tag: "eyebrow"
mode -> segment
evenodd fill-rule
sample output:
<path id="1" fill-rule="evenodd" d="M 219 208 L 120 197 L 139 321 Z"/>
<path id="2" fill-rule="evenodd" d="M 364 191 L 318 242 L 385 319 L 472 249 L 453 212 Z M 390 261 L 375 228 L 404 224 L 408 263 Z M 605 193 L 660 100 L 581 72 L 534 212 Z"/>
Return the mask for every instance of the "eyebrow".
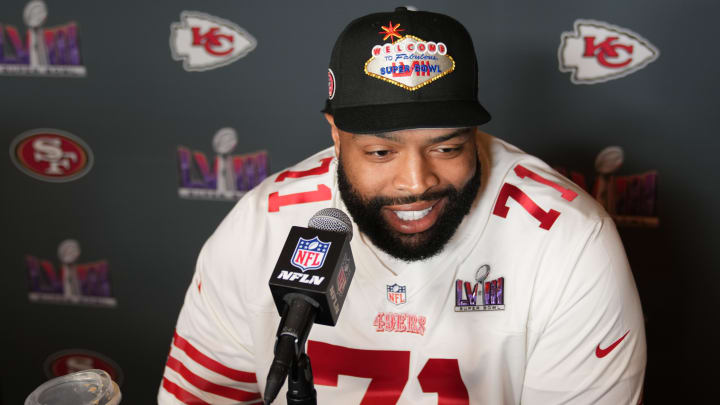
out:
<path id="1" fill-rule="evenodd" d="M 460 128 L 448 134 L 439 136 L 431 139 L 426 143 L 429 145 L 444 142 L 459 136 L 462 136 L 471 132 L 472 128 L 470 127 L 466 127 L 464 128 Z M 400 142 L 399 138 L 393 133 L 379 132 L 380 133 L 362 134 L 353 134 L 353 138 L 364 136 L 369 136 L 376 137 L 396 142 Z"/>

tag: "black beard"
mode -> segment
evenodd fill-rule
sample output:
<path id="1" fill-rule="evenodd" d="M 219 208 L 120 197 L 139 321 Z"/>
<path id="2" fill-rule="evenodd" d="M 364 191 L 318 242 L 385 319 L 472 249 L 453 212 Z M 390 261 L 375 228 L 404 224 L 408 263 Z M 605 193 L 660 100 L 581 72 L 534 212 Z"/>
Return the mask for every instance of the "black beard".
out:
<path id="1" fill-rule="evenodd" d="M 419 195 L 395 198 L 379 196 L 368 199 L 362 197 L 350 184 L 344 171 L 342 160 L 339 159 L 337 173 L 340 195 L 350 214 L 361 232 L 368 236 L 374 245 L 392 256 L 407 262 L 427 259 L 440 253 L 453 235 L 464 218 L 469 212 L 480 187 L 480 166 L 477 160 L 475 174 L 459 191 L 453 186 Z M 447 204 L 434 225 L 425 231 L 413 234 L 403 234 L 392 229 L 381 215 L 382 206 L 407 204 L 419 201 L 430 201 L 439 199 L 444 197 L 448 198 Z"/>

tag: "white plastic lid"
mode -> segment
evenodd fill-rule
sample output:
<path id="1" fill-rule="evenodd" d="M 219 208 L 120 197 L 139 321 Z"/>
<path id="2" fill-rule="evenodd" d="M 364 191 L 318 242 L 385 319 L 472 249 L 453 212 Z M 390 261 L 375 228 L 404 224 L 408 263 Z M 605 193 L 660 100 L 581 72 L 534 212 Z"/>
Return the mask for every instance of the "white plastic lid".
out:
<path id="1" fill-rule="evenodd" d="M 50 380 L 41 385 L 30 394 L 25 401 L 25 405 L 116 405 L 120 403 L 121 395 L 119 388 L 105 371 L 98 369 L 90 369 L 58 377 Z"/>

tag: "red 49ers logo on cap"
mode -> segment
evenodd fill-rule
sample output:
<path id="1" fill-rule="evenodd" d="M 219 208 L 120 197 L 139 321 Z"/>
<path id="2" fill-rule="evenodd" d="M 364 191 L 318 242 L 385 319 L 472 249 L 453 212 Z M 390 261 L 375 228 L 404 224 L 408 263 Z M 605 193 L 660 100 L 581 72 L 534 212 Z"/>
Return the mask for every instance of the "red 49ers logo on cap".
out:
<path id="1" fill-rule="evenodd" d="M 332 69 L 328 69 L 328 97 L 331 101 L 334 97 L 336 88 L 335 80 L 335 77 L 333 72 Z"/>
<path id="2" fill-rule="evenodd" d="M 36 129 L 21 134 L 11 144 L 10 153 L 13 161 L 19 169 L 30 176 L 40 180 L 52 182 L 66 182 L 80 178 L 89 171 L 93 163 L 91 150 L 81 139 L 65 131 L 54 129 Z"/>

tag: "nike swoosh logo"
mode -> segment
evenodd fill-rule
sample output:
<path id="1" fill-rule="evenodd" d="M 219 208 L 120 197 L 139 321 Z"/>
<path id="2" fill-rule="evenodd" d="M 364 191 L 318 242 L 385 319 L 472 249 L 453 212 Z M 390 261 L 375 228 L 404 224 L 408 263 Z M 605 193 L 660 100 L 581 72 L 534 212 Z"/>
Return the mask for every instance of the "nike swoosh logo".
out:
<path id="1" fill-rule="evenodd" d="M 628 334 L 630 331 L 629 329 L 624 335 L 609 346 L 607 348 L 603 349 L 600 348 L 599 344 L 596 349 L 596 353 L 595 353 L 598 358 L 602 358 L 606 356 L 618 346 L 624 339 Z"/>

